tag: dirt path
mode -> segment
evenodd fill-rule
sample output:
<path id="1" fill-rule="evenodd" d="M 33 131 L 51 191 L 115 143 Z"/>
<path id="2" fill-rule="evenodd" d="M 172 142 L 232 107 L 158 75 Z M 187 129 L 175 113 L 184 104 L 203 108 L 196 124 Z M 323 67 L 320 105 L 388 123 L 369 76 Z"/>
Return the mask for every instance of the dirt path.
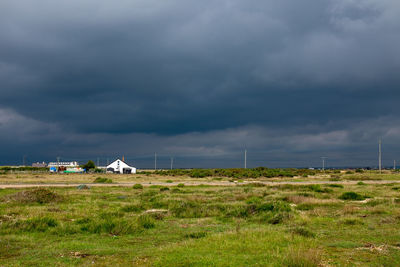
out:
<path id="1" fill-rule="evenodd" d="M 293 182 L 289 181 L 281 182 L 267 182 L 263 181 L 257 182 L 248 182 L 243 182 L 181 182 L 186 186 L 196 186 L 200 185 L 217 186 L 231 186 L 251 184 L 255 183 L 258 184 L 262 184 L 270 186 L 279 185 L 299 185 L 322 184 L 336 184 L 351 185 L 356 184 L 360 181 L 311 181 Z M 13 188 L 21 188 L 44 187 L 76 187 L 82 184 L 80 183 L 41 183 L 39 184 L 0 184 L 0 189 Z M 85 184 L 91 187 L 131 187 L 136 183 L 113 183 L 109 184 L 89 183 Z M 362 181 L 366 184 L 389 184 L 394 183 L 398 184 L 400 181 L 386 180 L 371 180 L 367 181 Z M 157 182 L 148 182 L 144 183 L 140 183 L 144 186 L 158 185 L 161 186 L 175 186 L 181 183 L 177 182 L 169 183 Z"/>

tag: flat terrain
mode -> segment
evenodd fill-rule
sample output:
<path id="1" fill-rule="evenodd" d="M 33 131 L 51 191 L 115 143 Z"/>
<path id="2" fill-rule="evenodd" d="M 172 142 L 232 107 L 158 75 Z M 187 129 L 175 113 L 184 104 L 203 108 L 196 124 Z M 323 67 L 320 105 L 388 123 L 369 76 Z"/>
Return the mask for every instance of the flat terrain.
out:
<path id="1" fill-rule="evenodd" d="M 91 174 L 85 175 L 63 175 L 39 173 L 0 174 L 0 188 L 6 186 L 11 188 L 0 189 L 0 266 L 226 266 L 400 266 L 400 176 L 396 173 L 371 173 L 323 174 L 308 177 L 239 179 L 226 177 L 193 178 L 188 176 L 163 176 L 154 174 L 122 175 Z M 94 182 L 97 178 L 103 178 L 102 183 Z M 90 188 L 76 187 L 84 183 Z M 30 188 L 39 184 L 41 188 Z M 29 188 L 14 188 L 18 186 L 24 186 Z"/>

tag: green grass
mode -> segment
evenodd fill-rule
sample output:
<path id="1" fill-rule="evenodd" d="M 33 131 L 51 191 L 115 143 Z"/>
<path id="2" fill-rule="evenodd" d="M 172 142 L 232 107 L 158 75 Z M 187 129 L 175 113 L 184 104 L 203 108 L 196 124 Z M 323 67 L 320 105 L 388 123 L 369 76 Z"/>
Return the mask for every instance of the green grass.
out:
<path id="1" fill-rule="evenodd" d="M 225 186 L 162 186 L 144 187 L 139 184 L 132 187 L 93 187 L 89 190 L 80 190 L 73 188 L 13 189 L 0 190 L 0 266 L 198 266 L 400 266 L 400 244 L 400 208 L 398 190 L 393 190 L 394 185 L 344 185 L 340 186 L 292 185 L 268 186 L 254 183 L 249 185 Z M 362 202 L 366 195 L 370 197 L 368 202 Z M 381 247 L 383 251 L 372 249 Z"/>
<path id="2" fill-rule="evenodd" d="M 112 179 L 100 177 L 98 177 L 92 182 L 95 183 L 111 183 L 113 182 Z"/>
<path id="3" fill-rule="evenodd" d="M 355 192 L 346 192 L 342 194 L 339 198 L 343 200 L 364 200 L 365 198 L 365 197 Z"/>

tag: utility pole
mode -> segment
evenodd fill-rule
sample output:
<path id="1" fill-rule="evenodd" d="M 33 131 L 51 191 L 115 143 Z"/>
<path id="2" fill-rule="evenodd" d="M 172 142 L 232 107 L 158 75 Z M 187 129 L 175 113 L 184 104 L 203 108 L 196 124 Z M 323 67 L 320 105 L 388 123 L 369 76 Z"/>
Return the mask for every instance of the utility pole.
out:
<path id="1" fill-rule="evenodd" d="M 247 169 L 247 150 L 246 148 L 244 155 L 244 168 Z"/>
<path id="2" fill-rule="evenodd" d="M 379 162 L 379 173 L 382 173 L 382 158 L 381 151 L 382 153 L 381 148 L 381 139 L 379 139 L 379 156 L 378 154 Z"/>
<path id="3" fill-rule="evenodd" d="M 394 162 L 393 169 L 396 170 L 396 160 L 394 160 Z"/>
<path id="4" fill-rule="evenodd" d="M 57 159 L 57 163 L 61 162 L 60 161 L 60 157 L 58 155 Z"/>
<path id="5" fill-rule="evenodd" d="M 327 159 L 327 157 L 321 157 L 322 161 L 322 170 L 325 171 L 325 159 Z"/>
<path id="6" fill-rule="evenodd" d="M 97 157 L 97 165 L 96 165 L 98 168 L 99 164 L 99 157 Z"/>
<path id="7" fill-rule="evenodd" d="M 156 151 L 154 155 L 155 159 L 154 157 L 155 161 L 154 169 L 157 170 L 157 154 Z"/>
<path id="8" fill-rule="evenodd" d="M 109 159 L 107 157 L 107 167 L 109 164 Z"/>
<path id="9" fill-rule="evenodd" d="M 171 157 L 171 164 L 170 168 L 172 171 L 173 167 L 173 157 Z"/>

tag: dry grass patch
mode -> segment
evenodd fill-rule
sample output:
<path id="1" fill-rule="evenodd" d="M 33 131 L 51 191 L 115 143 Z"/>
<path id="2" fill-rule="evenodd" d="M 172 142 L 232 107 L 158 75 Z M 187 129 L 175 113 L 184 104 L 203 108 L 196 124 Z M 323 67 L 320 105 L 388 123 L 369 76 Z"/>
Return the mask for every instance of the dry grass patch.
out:
<path id="1" fill-rule="evenodd" d="M 293 267 L 312 267 L 323 266 L 322 264 L 322 260 L 321 251 L 317 249 L 310 249 L 294 248 L 290 248 L 286 257 L 284 261 L 284 266 Z"/>
<path id="2" fill-rule="evenodd" d="M 328 204 L 337 203 L 340 202 L 334 199 L 320 199 L 298 195 L 290 195 L 285 198 L 286 201 L 297 204 Z"/>
<path id="3" fill-rule="evenodd" d="M 345 205 L 341 211 L 340 213 L 346 215 L 350 214 L 354 214 L 358 212 L 359 212 L 360 208 L 352 205 Z"/>
<path id="4" fill-rule="evenodd" d="M 41 204 L 45 203 L 58 202 L 64 199 L 63 198 L 63 197 L 45 188 L 36 188 L 38 189 L 20 191 L 14 194 L 8 195 L 4 197 L 4 200 L 8 202 L 29 203 L 39 203 Z"/>

